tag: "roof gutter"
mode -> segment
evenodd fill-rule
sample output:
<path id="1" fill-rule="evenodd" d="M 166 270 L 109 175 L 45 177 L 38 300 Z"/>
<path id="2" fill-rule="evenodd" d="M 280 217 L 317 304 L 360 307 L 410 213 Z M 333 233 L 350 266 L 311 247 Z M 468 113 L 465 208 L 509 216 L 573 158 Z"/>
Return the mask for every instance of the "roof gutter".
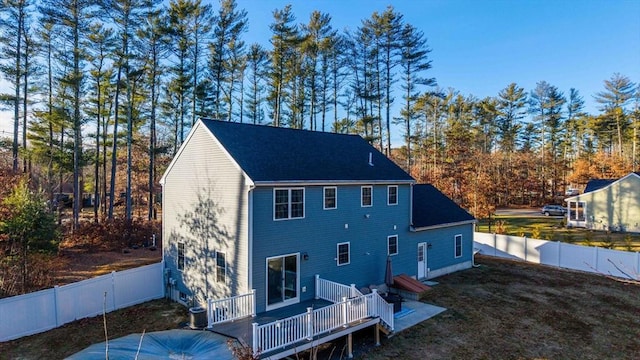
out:
<path id="1" fill-rule="evenodd" d="M 457 222 L 441 224 L 429 226 L 419 227 L 410 226 L 410 231 L 413 232 L 417 232 L 427 230 L 443 228 L 469 224 L 476 224 L 478 220 L 474 219 L 473 220 L 469 220 Z"/>

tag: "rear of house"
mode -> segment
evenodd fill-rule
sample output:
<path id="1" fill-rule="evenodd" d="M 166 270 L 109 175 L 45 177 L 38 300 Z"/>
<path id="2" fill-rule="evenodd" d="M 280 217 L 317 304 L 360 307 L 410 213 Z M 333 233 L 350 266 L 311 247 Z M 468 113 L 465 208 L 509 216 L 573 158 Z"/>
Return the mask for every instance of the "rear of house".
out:
<path id="1" fill-rule="evenodd" d="M 412 178 L 359 136 L 334 134 L 205 120 L 199 120 L 163 177 L 163 236 L 168 290 L 171 297 L 186 304 L 204 304 L 207 298 L 223 298 L 255 291 L 256 311 L 261 312 L 312 299 L 315 295 L 315 276 L 341 283 L 361 287 L 383 283 L 386 259 L 391 256 L 394 274 L 403 273 L 421 280 L 471 267 L 474 218 L 430 185 L 416 185 Z"/>

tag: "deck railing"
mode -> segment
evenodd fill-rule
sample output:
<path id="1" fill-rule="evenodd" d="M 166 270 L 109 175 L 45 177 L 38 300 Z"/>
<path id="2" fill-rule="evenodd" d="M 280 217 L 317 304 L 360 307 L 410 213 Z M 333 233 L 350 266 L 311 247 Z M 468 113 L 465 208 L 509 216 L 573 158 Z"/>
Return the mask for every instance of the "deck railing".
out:
<path id="1" fill-rule="evenodd" d="M 253 342 L 252 346 L 254 353 L 265 353 L 291 345 L 304 340 L 311 340 L 315 337 L 340 328 L 346 328 L 351 323 L 368 318 L 378 316 L 393 330 L 393 304 L 388 304 L 376 292 L 370 294 L 358 296 L 350 299 L 345 297 L 340 302 L 315 310 L 308 308 L 306 313 L 275 321 L 271 323 L 261 325 L 253 323 Z"/>
<path id="2" fill-rule="evenodd" d="M 255 301 L 255 289 L 249 293 L 228 298 L 222 299 L 208 299 L 208 327 L 210 328 L 215 324 L 231 321 L 250 316 L 255 316 L 256 312 Z"/>
<path id="3" fill-rule="evenodd" d="M 392 331 L 394 330 L 394 313 L 393 304 L 387 302 L 378 294 L 375 288 L 372 293 L 368 294 L 367 301 L 367 310 L 369 316 L 379 316 L 382 322 Z"/>
<path id="4" fill-rule="evenodd" d="M 315 275 L 315 287 L 316 293 L 315 295 L 316 299 L 321 299 L 329 301 L 336 303 L 340 302 L 344 298 L 351 298 L 364 295 L 360 291 L 356 289 L 355 284 L 352 284 L 349 286 L 320 278 L 319 275 Z"/>

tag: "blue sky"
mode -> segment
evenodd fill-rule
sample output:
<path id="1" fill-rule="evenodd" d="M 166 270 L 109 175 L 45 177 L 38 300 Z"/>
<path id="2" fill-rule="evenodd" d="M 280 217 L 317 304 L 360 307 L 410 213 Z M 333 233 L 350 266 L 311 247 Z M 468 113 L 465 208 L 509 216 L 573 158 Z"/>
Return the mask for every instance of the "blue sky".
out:
<path id="1" fill-rule="evenodd" d="M 272 11 L 290 3 L 299 23 L 306 23 L 313 9 L 332 15 L 332 26 L 337 29 L 355 29 L 375 11 L 383 12 L 390 3 L 404 17 L 405 21 L 423 31 L 431 49 L 432 68 L 428 76 L 435 77 L 440 87 L 456 89 L 465 95 L 474 95 L 478 98 L 495 95 L 513 81 L 530 92 L 539 81 L 545 80 L 567 94 L 572 87 L 578 89 L 586 101 L 586 111 L 598 112 L 592 95 L 604 89 L 603 82 L 617 72 L 627 76 L 634 82 L 640 82 L 640 0 L 584 0 L 580 1 L 522 0 L 402 0 L 398 1 L 362 0 L 298 0 L 291 1 L 269 0 L 237 0 L 239 7 L 247 10 L 250 22 L 246 40 L 269 46 L 269 25 L 272 21 Z"/>
<path id="2" fill-rule="evenodd" d="M 298 23 L 306 23 L 313 9 L 332 15 L 332 26 L 337 29 L 355 29 L 375 11 L 382 12 L 390 4 L 404 16 L 404 20 L 423 31 L 431 48 L 432 67 L 428 76 L 436 78 L 438 85 L 444 88 L 452 87 L 464 94 L 478 97 L 495 96 L 512 81 L 528 91 L 532 90 L 538 81 L 545 80 L 567 94 L 571 87 L 578 89 L 585 100 L 587 112 L 596 113 L 598 108 L 592 96 L 603 89 L 603 82 L 617 72 L 627 76 L 634 82 L 640 82 L 640 0 L 537 0 L 403 0 L 391 1 L 369 0 L 237 0 L 239 7 L 247 10 L 249 18 L 249 31 L 244 35 L 247 43 L 257 42 L 269 48 L 270 29 L 273 11 L 291 3 Z M 1 113 L 0 118 L 0 135 L 9 135 L 4 131 L 11 131 L 11 113 Z M 211 1 L 217 11 L 217 0 Z M 395 94 L 398 101 L 401 94 Z"/>

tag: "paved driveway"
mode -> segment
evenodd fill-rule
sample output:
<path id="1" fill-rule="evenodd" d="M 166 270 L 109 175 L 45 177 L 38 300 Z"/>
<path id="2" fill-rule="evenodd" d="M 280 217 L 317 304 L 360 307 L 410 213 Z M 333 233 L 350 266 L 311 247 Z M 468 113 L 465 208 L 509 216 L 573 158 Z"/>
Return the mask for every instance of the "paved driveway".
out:
<path id="1" fill-rule="evenodd" d="M 540 212 L 540 208 L 529 208 L 519 209 L 501 208 L 495 210 L 495 215 L 511 216 L 534 217 L 544 217 L 545 215 Z M 560 218 L 564 216 L 551 216 L 554 217 Z"/>

